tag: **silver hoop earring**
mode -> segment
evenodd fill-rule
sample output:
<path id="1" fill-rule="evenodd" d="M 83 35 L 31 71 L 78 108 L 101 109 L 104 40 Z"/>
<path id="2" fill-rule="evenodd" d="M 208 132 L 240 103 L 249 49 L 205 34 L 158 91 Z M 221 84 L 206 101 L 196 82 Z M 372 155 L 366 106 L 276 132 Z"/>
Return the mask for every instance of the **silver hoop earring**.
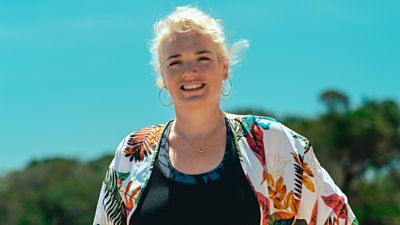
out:
<path id="1" fill-rule="evenodd" d="M 227 92 L 226 91 L 226 87 L 225 85 L 224 90 L 221 90 L 221 95 L 226 97 L 230 95 L 232 91 L 232 82 L 230 78 L 228 78 L 229 84 L 228 88 L 229 86 L 229 88 Z"/>
<path id="2" fill-rule="evenodd" d="M 164 88 L 167 92 L 168 93 L 167 89 L 164 87 L 160 89 L 159 94 L 159 100 L 162 105 L 166 107 L 168 107 L 172 105 L 173 103 L 173 99 L 171 98 L 170 102 L 169 102 L 166 104 L 164 103 L 161 96 L 162 95 L 162 91 Z M 169 93 L 168 95 L 170 96 Z"/>

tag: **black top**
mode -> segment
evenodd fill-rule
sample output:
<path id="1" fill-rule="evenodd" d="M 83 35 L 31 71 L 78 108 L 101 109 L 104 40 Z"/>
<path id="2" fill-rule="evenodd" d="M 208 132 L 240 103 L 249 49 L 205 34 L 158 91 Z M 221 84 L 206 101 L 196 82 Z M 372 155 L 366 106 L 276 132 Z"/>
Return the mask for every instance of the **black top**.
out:
<path id="1" fill-rule="evenodd" d="M 216 224 L 243 225 L 258 225 L 260 222 L 260 210 L 257 200 L 241 167 L 229 125 L 226 121 L 227 132 L 226 147 L 223 159 L 219 165 L 210 171 L 206 173 L 195 175 L 190 175 L 179 172 L 171 164 L 168 154 L 168 136 L 171 123 L 169 123 L 162 137 L 158 154 L 152 174 L 139 203 L 138 207 L 131 218 L 131 224 L 136 225 L 185 225 L 200 224 L 212 225 Z"/>

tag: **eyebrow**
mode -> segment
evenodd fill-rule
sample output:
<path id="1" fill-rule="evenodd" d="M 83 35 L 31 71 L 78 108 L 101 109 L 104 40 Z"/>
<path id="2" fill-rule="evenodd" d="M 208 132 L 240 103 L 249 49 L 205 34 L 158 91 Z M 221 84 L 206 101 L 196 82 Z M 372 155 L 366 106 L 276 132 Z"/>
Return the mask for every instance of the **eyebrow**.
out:
<path id="1" fill-rule="evenodd" d="M 201 50 L 194 53 L 197 55 L 206 54 L 212 54 L 212 52 L 208 50 Z M 182 55 L 180 54 L 176 54 L 169 56 L 166 60 L 172 59 L 174 58 L 178 58 Z"/>

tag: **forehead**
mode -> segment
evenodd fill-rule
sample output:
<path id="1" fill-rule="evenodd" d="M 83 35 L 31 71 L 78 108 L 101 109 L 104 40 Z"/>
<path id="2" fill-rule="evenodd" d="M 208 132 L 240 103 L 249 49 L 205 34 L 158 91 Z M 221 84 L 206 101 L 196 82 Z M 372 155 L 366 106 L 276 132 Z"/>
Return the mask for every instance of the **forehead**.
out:
<path id="1" fill-rule="evenodd" d="M 162 54 L 167 57 L 172 54 L 179 54 L 192 53 L 200 51 L 207 50 L 215 54 L 216 45 L 210 38 L 206 36 L 193 31 L 181 33 L 175 33 L 166 38 L 162 47 Z"/>

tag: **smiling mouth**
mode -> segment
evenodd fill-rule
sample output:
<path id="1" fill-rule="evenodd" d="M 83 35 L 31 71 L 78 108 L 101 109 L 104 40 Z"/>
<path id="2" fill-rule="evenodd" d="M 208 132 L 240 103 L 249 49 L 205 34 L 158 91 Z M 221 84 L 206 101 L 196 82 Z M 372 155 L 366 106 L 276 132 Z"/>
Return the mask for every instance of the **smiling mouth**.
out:
<path id="1" fill-rule="evenodd" d="M 180 89 L 185 91 L 189 91 L 201 89 L 206 85 L 203 83 L 198 83 L 196 84 L 192 84 L 182 85 Z"/>

